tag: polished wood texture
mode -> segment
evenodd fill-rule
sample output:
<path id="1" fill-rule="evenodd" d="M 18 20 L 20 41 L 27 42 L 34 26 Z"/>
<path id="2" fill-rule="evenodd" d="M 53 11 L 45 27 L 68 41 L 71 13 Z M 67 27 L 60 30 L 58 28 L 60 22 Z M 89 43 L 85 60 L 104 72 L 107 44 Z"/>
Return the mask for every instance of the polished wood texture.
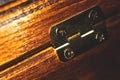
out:
<path id="1" fill-rule="evenodd" d="M 49 42 L 50 42 L 49 34 L 49 30 L 51 26 L 52 25 L 59 22 L 64 19 L 69 17 L 81 11 L 85 10 L 95 4 L 96 1 L 92 0 L 92 4 L 91 1 L 82 0 L 78 0 L 74 1 L 75 0 L 70 1 L 66 0 L 62 0 L 57 3 L 47 7 L 39 11 L 39 10 L 33 13 L 21 18 L 10 23 L 2 26 L 0 28 L 0 40 L 1 38 L 0 45 L 0 57 L 1 55 L 0 61 L 0 65 L 2 65 L 9 61 L 14 59 L 18 57 L 39 46 L 41 46 Z M 80 8 L 76 8 L 80 6 L 78 5 L 81 5 Z M 14 15 L 14 12 L 10 14 L 13 15 Z M 5 16 L 1 16 L 0 18 L 3 17 Z M 3 20 L 4 18 L 0 19 Z M 64 14 L 66 15 L 61 15 Z M 5 18 L 6 20 L 6 15 Z M 2 54 L 5 53 L 4 55 Z"/>
<path id="2" fill-rule="evenodd" d="M 107 74 L 107 70 L 110 71 L 109 69 L 113 69 L 115 67 L 113 66 L 108 69 L 103 66 L 104 64 L 107 67 L 112 66 L 112 62 L 101 60 L 103 59 L 112 60 L 110 55 L 108 54 L 112 55 L 115 51 L 116 55 L 112 58 L 115 58 L 115 60 L 115 61 L 119 58 L 116 58 L 119 54 L 118 55 L 120 45 L 116 42 L 118 41 L 118 43 L 120 39 L 118 36 L 120 28 L 116 26 L 119 26 L 120 20 L 119 22 L 120 15 L 118 14 L 114 17 L 115 14 L 120 12 L 120 8 L 119 10 L 120 5 L 119 0 L 60 0 L 56 1 L 49 5 L 41 7 L 41 5 L 48 2 L 48 0 L 39 0 L 20 7 L 16 9 L 15 8 L 11 9 L 12 11 L 6 9 L 10 9 L 8 8 L 4 8 L 3 10 L 4 12 L 0 12 L 0 72 L 0 78 L 4 80 L 13 79 L 20 79 L 27 80 L 31 79 L 50 80 L 80 80 L 78 79 L 87 80 L 97 80 L 94 77 L 96 76 L 105 78 L 105 76 L 101 74 L 103 73 L 100 71 L 105 71 L 103 74 Z M 61 22 L 62 21 L 67 19 L 92 7 L 96 5 L 99 5 L 102 9 L 105 15 L 106 19 L 111 16 L 113 16 L 112 18 L 108 19 L 107 24 L 108 30 L 110 30 L 110 34 L 112 35 L 108 41 L 100 46 L 90 51 L 89 51 L 82 55 L 69 62 L 65 63 L 60 62 L 54 50 L 51 46 L 51 40 L 49 36 L 49 31 L 51 27 L 52 26 Z M 21 1 L 16 0 L 18 1 L 16 4 L 21 2 L 26 0 L 19 0 Z M 108 76 L 110 75 L 106 75 L 106 79 Z M 112 78 L 108 80 L 113 80 L 113 78 Z M 3 6 L 7 7 L 8 5 Z M 106 64 L 104 63 L 108 63 L 108 65 Z M 4 10 L 6 10 L 6 13 Z M 117 70 L 116 73 L 117 74 Z"/>
<path id="3" fill-rule="evenodd" d="M 0 12 L 6 11 L 7 10 L 13 7 L 23 3 L 27 1 L 28 0 L 17 0 L 13 2 L 3 6 L 0 6 Z"/>
<path id="4" fill-rule="evenodd" d="M 119 38 L 120 30 L 120 21 L 118 17 L 120 17 L 120 15 L 117 15 L 111 18 L 106 21 L 107 23 L 109 34 L 110 35 L 108 40 L 102 44 L 86 52 L 75 58 L 74 59 L 64 63 L 64 62 L 59 61 L 59 60 L 53 48 L 51 47 L 48 48 L 23 61 L 1 73 L 2 80 L 10 79 L 11 80 L 33 80 L 31 79 L 40 80 L 118 80 L 120 79 L 119 76 L 120 68 L 119 70 L 120 64 L 120 60 L 119 56 L 120 56 L 119 52 L 120 46 L 120 36 Z"/>

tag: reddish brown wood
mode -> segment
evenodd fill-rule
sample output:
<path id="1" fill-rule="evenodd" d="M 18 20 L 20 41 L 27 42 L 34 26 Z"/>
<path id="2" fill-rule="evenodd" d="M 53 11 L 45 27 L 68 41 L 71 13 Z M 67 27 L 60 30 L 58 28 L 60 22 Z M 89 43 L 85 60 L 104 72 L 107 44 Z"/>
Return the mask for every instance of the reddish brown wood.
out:
<path id="1" fill-rule="evenodd" d="M 0 10 L 1 12 L 7 10 L 9 11 L 2 13 L 0 13 L 0 79 L 5 80 L 19 80 L 17 79 L 28 80 L 34 79 L 41 80 L 120 80 L 119 75 L 118 75 L 120 71 L 119 67 L 119 57 L 120 42 L 119 44 L 120 39 L 119 35 L 120 30 L 119 25 L 120 27 L 120 14 L 119 16 L 120 10 L 120 5 L 119 0 L 60 0 L 55 2 L 51 5 L 45 7 L 39 10 L 34 11 L 34 8 L 39 6 L 49 1 L 47 0 L 39 0 L 37 1 L 21 7 L 12 11 L 12 12 L 7 9 L 9 9 L 11 4 L 15 4 L 11 6 L 19 5 L 17 4 L 19 3 L 23 3 L 20 1 L 26 1 L 24 0 L 16 0 L 18 1 L 16 4 L 12 3 L 8 5 L 4 5 L 7 7 Z M 94 6 L 96 5 L 100 6 L 102 10 L 105 15 L 106 19 L 109 18 L 107 21 L 107 25 L 108 31 L 110 35 L 108 41 L 85 53 L 66 63 L 60 62 L 54 50 L 51 46 L 50 44 L 51 40 L 49 36 L 49 31 L 52 26 L 59 23 L 64 20 L 68 19 L 73 16 L 86 10 Z M 33 13 L 29 11 L 29 15 L 24 12 L 32 10 L 33 10 Z M 20 17 L 16 16 L 19 15 L 21 14 L 25 16 Z M 36 51 L 35 49 L 37 49 L 37 53 Z"/>
<path id="2" fill-rule="evenodd" d="M 96 1 L 93 0 L 93 1 L 91 4 L 90 1 L 82 0 L 83 1 L 79 0 L 73 1 L 75 0 L 70 1 L 66 0 L 62 0 L 54 4 L 49 7 L 44 8 L 41 10 L 39 10 L 31 14 L 14 21 L 8 24 L 4 25 L 0 27 L 0 40 L 1 38 L 0 45 L 0 65 L 2 65 L 16 58 L 17 58 L 22 55 L 28 53 L 26 52 L 30 51 L 35 48 L 39 46 L 41 46 L 41 47 L 45 44 L 49 42 L 50 42 L 49 32 L 50 26 L 61 21 L 75 14 L 84 10 L 88 9 L 88 5 L 90 7 L 95 4 Z M 18 15 L 19 12 L 21 12 L 21 7 L 18 13 L 14 13 L 15 11 L 9 14 L 14 15 Z M 0 20 L 4 20 L 3 16 L 0 17 L 1 18 Z M 82 6 L 80 8 L 76 8 L 80 5 Z M 5 16 L 5 20 L 6 18 L 8 16 Z M 2 54 L 5 53 L 4 55 Z M 22 9 L 24 9 L 23 7 Z M 28 8 L 27 10 L 29 10 Z M 10 18 L 9 16 L 8 18 Z M 62 15 L 63 14 L 65 15 Z"/>
<path id="3" fill-rule="evenodd" d="M 51 47 L 50 47 L 35 55 L 27 59 L 12 67 L 7 70 L 3 71 L 1 74 L 3 80 L 6 79 L 16 80 L 20 79 L 25 80 L 33 79 L 40 80 L 78 80 L 112 80 L 116 79 L 118 80 L 120 79 L 119 76 L 120 68 L 119 70 L 120 64 L 119 60 L 120 53 L 119 55 L 120 43 L 119 41 L 120 39 L 119 35 L 120 31 L 120 20 L 116 17 L 120 17 L 119 13 L 118 15 L 115 16 L 107 20 L 107 24 L 109 33 L 109 37 L 107 41 L 100 45 L 84 53 L 70 61 L 64 63 L 59 61 L 59 60 L 53 48 Z M 119 27 L 116 27 L 117 26 Z"/>
<path id="4" fill-rule="evenodd" d="M 109 17 L 119 12 L 120 12 L 120 2 L 119 4 L 120 1 L 118 0 L 97 0 L 99 1 L 99 5 L 102 9 L 102 10 L 107 18 L 108 17 Z"/>
<path id="5" fill-rule="evenodd" d="M 0 66 L 7 63 L 8 62 L 17 58 L 24 54 L 27 54 L 27 52 L 32 50 L 36 48 L 41 46 L 42 48 L 45 44 L 49 44 L 50 40 L 49 35 L 49 30 L 51 26 L 64 20 L 76 14 L 80 13 L 93 6 L 97 4 L 101 7 L 105 15 L 108 15 L 119 10 L 115 8 L 119 7 L 119 3 L 118 0 L 110 0 L 112 1 L 104 0 L 91 0 L 93 1 L 87 0 L 70 0 L 72 1 L 66 0 L 61 0 L 52 5 L 46 7 L 33 13 L 29 15 L 27 15 L 11 22 L 8 24 L 2 23 L 3 21 L 11 18 L 24 12 L 34 8 L 35 7 L 46 2 L 47 2 L 47 0 L 45 1 L 43 0 L 43 1 L 32 3 L 30 5 L 19 8 L 19 9 L 12 12 L 8 12 L 4 14 L 0 15 L 0 26 L 1 24 L 0 31 L 0 57 Z M 36 6 L 31 6 L 34 4 Z M 29 7 L 29 8 L 26 7 L 30 6 Z M 5 53 L 4 55 L 2 54 Z M 111 7 L 111 3 L 112 5 Z M 107 8 L 106 6 L 107 4 Z M 63 14 L 65 15 L 62 15 Z"/>
<path id="6" fill-rule="evenodd" d="M 0 6 L 0 12 L 6 11 L 7 10 L 11 8 L 21 4 L 27 1 L 28 0 L 17 0 L 13 2 L 5 5 L 4 6 Z"/>

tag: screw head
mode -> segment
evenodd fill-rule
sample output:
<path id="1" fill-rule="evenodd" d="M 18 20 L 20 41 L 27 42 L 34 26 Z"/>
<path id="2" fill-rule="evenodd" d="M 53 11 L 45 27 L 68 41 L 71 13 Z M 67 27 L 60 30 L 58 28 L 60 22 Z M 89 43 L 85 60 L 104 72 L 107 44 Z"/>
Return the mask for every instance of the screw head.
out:
<path id="1" fill-rule="evenodd" d="M 105 39 L 105 35 L 101 33 L 97 33 L 96 36 L 96 38 L 100 43 L 104 41 Z"/>
<path id="2" fill-rule="evenodd" d="M 96 20 L 99 16 L 98 11 L 94 10 L 91 10 L 88 15 L 88 17 L 92 22 Z"/>
<path id="3" fill-rule="evenodd" d="M 66 31 L 64 29 L 58 28 L 55 30 L 57 36 L 65 37 L 66 35 Z"/>
<path id="4" fill-rule="evenodd" d="M 64 56 L 67 60 L 72 59 L 75 55 L 73 51 L 69 48 L 66 48 L 64 51 Z"/>

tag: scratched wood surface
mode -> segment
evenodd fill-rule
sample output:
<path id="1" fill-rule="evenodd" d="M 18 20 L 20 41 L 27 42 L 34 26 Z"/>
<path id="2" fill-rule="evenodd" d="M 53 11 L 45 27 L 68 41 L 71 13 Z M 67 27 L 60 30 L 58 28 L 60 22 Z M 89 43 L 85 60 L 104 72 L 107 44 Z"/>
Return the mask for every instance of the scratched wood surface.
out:
<path id="1" fill-rule="evenodd" d="M 119 76 L 120 72 L 120 68 L 119 70 L 120 64 L 120 57 L 119 59 L 120 54 L 118 53 L 120 53 L 119 48 L 120 50 L 120 35 L 119 37 L 120 31 L 120 14 L 118 14 L 106 20 L 107 25 L 109 33 L 109 38 L 107 41 L 100 45 L 80 55 L 72 60 L 69 61 L 64 63 L 64 62 L 59 61 L 59 60 L 53 48 L 52 47 L 48 47 L 48 48 L 40 52 L 25 60 L 2 72 L 1 73 L 1 80 L 31 80 L 35 79 L 36 80 L 119 80 L 120 78 Z"/>
<path id="2" fill-rule="evenodd" d="M 52 2 L 48 3 L 49 0 L 36 0 L 33 2 L 28 2 L 27 4 L 21 5 L 27 0 L 16 0 L 16 2 L 9 4 L 4 6 L 4 8 L 0 7 L 0 76 L 1 78 L 1 75 L 3 80 L 8 79 L 22 79 L 26 80 L 27 79 L 36 78 L 45 80 L 49 78 L 51 80 L 58 80 L 59 76 L 54 76 L 49 73 L 57 74 L 55 73 L 62 75 L 62 69 L 67 66 L 68 66 L 69 68 L 70 64 L 75 65 L 75 61 L 79 61 L 79 59 L 76 59 L 68 63 L 61 63 L 58 59 L 53 49 L 50 44 L 49 30 L 51 26 L 71 17 L 88 9 L 96 5 L 99 5 L 107 18 L 112 16 L 115 14 L 120 12 L 120 5 L 119 0 L 51 0 Z M 64 76 L 69 76 L 73 74 L 71 73 L 67 74 L 64 74 L 62 79 L 67 80 L 74 78 L 74 76 L 64 78 Z M 117 27 L 118 23 L 120 23 L 115 21 L 115 22 L 107 26 L 108 27 L 112 26 Z M 117 14 L 117 17 L 113 18 L 109 23 L 114 21 L 115 20 L 119 20 L 119 16 Z M 89 77 L 96 75 L 96 71 L 91 74 L 85 74 Z M 117 40 L 116 33 L 112 34 L 112 30 L 111 29 L 111 34 L 116 37 L 110 39 L 113 39 Z M 74 66 L 67 69 L 67 73 L 68 72 L 74 68 L 78 68 Z M 20 8 L 19 6 L 15 7 L 13 7 L 20 4 Z M 73 73 L 75 75 L 74 73 L 78 71 L 74 70 Z M 80 77 L 76 76 L 76 80 Z M 54 72 L 58 69 L 59 72 Z M 38 57 L 35 60 L 34 57 Z M 112 25 L 113 24 L 117 25 L 116 26 Z M 119 49 L 115 47 L 114 49 Z M 84 63 L 83 65 L 88 65 Z M 29 75 L 31 76 L 27 77 L 25 77 Z M 110 53 L 112 54 L 112 50 Z M 93 68 L 92 66 L 90 69 Z M 105 53 L 104 50 L 103 53 Z M 93 52 L 88 53 L 89 54 Z M 54 62 L 53 63 L 53 64 L 50 63 Z M 37 72 L 36 73 L 36 74 L 33 73 Z M 98 47 L 96 50 L 97 51 Z M 76 66 L 78 65 L 77 63 Z M 83 73 L 78 73 L 81 74 Z M 48 75 L 50 76 L 45 76 Z M 83 79 L 84 80 L 84 76 Z"/>

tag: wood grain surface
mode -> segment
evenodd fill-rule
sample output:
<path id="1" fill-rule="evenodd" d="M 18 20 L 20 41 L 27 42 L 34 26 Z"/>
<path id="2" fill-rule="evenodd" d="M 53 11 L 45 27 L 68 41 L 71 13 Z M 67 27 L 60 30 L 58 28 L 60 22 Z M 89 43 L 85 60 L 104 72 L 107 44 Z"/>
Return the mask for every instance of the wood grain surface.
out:
<path id="1" fill-rule="evenodd" d="M 20 56 L 24 54 L 28 54 L 28 52 L 36 48 L 41 46 L 42 49 L 45 44 L 49 44 L 50 40 L 49 35 L 49 30 L 51 26 L 57 23 L 74 15 L 82 12 L 89 8 L 98 4 L 102 9 L 103 10 L 105 15 L 110 15 L 114 12 L 119 11 L 117 8 L 119 7 L 119 3 L 118 0 L 110 0 L 112 1 L 104 0 L 70 0 L 72 1 L 66 0 L 60 0 L 51 5 L 39 10 L 39 9 L 36 11 L 28 15 L 21 17 L 14 17 L 17 15 L 24 14 L 24 12 L 32 10 L 38 6 L 39 6 L 42 4 L 47 2 L 47 0 L 40 1 L 38 0 L 38 2 L 30 3 L 34 5 L 30 5 L 24 6 L 16 10 L 14 10 L 11 12 L 5 12 L 5 13 L 0 15 L 0 54 L 0 66 L 5 65 L 10 61 L 20 57 Z M 13 16 L 13 20 L 11 19 Z M 20 19 L 15 19 L 18 18 Z M 111 7 L 111 3 L 112 5 Z M 107 4 L 107 8 L 106 6 Z M 27 12 L 26 14 L 28 14 Z"/>
<path id="2" fill-rule="evenodd" d="M 116 72 L 116 74 L 111 78 L 108 80 L 117 80 L 118 76 L 117 74 L 119 70 L 114 72 L 114 68 L 115 68 L 112 64 L 112 62 L 109 62 L 108 60 L 112 61 L 113 59 L 114 58 L 117 63 L 114 63 L 116 66 L 120 63 L 117 61 L 119 54 L 119 49 L 120 45 L 119 42 L 120 38 L 118 37 L 119 32 L 120 19 L 119 21 L 120 15 L 119 16 L 120 10 L 120 5 L 119 0 L 36 0 L 25 3 L 27 1 L 25 0 L 16 0 L 16 4 L 15 2 L 4 6 L 0 8 L 0 79 L 5 80 L 11 79 L 13 80 L 17 80 L 21 79 L 26 80 L 34 79 L 47 80 L 79 80 L 79 79 L 86 80 L 100 80 L 98 79 L 92 78 L 96 76 L 103 78 L 102 80 L 105 80 L 105 77 L 108 78 L 109 75 L 104 76 L 107 71 L 107 69 L 111 76 L 112 74 Z M 56 55 L 54 50 L 51 46 L 51 40 L 49 36 L 49 31 L 52 26 L 59 23 L 64 20 L 69 18 L 90 8 L 94 6 L 96 5 L 100 6 L 102 10 L 105 15 L 106 19 L 108 18 L 107 23 L 107 26 L 109 31 L 111 35 L 109 40 L 105 43 L 90 51 L 74 59 L 67 63 L 64 63 L 60 62 Z M 104 68 L 105 63 L 109 64 Z M 74 70 L 72 72 L 70 71 L 75 68 L 78 68 Z M 105 71 L 103 75 L 101 71 Z M 59 79 L 59 75 L 63 76 Z M 113 53 L 117 54 L 113 56 L 112 55 Z M 106 63 L 102 58 L 106 60 L 107 59 Z M 78 75 L 75 75 L 74 73 L 78 73 Z M 106 68 L 110 66 L 113 66 L 109 68 Z M 100 64 L 97 63 L 98 60 Z M 114 16 L 111 18 L 108 17 Z M 98 70 L 98 74 L 97 72 L 96 70 Z M 114 79 L 115 77 L 116 75 L 116 79 Z M 21 4 L 26 3 L 23 5 Z M 112 72 L 111 70 L 113 70 L 113 73 Z M 64 73 L 67 72 L 67 74 Z M 110 57 L 109 55 L 110 52 Z M 93 59 L 91 58 L 94 57 Z M 93 66 L 96 65 L 98 66 Z M 69 67 L 68 69 L 66 68 Z"/>
<path id="3" fill-rule="evenodd" d="M 51 47 L 48 48 L 42 51 L 23 61 L 14 66 L 11 67 L 0 73 L 1 77 L 1 80 L 34 80 L 32 79 L 39 80 L 118 80 L 120 79 L 119 75 L 120 71 L 119 66 L 120 68 L 120 57 L 119 59 L 120 54 L 118 53 L 120 53 L 119 48 L 120 50 L 120 35 L 119 37 L 120 31 L 120 14 L 118 14 L 106 20 L 107 25 L 109 33 L 109 37 L 107 41 L 100 45 L 80 55 L 72 60 L 69 61 L 64 63 L 64 62 L 59 61 L 59 60 L 53 48 Z"/>
<path id="4" fill-rule="evenodd" d="M 0 12 L 6 11 L 7 10 L 13 7 L 21 4 L 27 1 L 28 0 L 15 0 L 17 1 L 13 1 L 12 3 L 7 4 L 3 6 L 0 6 Z"/>
<path id="5" fill-rule="evenodd" d="M 66 0 L 62 0 L 57 3 L 37 11 L 33 13 L 19 19 L 11 22 L 12 23 L 6 24 L 0 27 L 0 40 L 1 38 L 0 45 L 0 65 L 2 65 L 8 62 L 9 61 L 19 57 L 20 56 L 27 53 L 27 52 L 32 50 L 33 49 L 37 47 L 42 46 L 49 42 L 50 42 L 49 34 L 49 30 L 51 26 L 52 25 L 62 20 L 71 16 L 80 11 L 82 11 L 88 8 L 88 6 L 90 7 L 95 4 L 95 1 L 93 0 L 93 1 L 91 4 L 90 1 L 82 0 L 84 1 L 78 0 L 71 0 L 73 1 Z M 80 5 L 82 6 L 80 8 L 76 8 Z M 11 13 L 11 15 L 14 15 L 16 13 Z M 61 17 L 61 14 L 65 14 L 67 15 L 62 15 Z M 5 18 L 1 19 L 0 20 L 2 20 Z M 9 16 L 8 18 L 10 18 Z M 69 13 L 70 12 L 72 13 Z"/>

